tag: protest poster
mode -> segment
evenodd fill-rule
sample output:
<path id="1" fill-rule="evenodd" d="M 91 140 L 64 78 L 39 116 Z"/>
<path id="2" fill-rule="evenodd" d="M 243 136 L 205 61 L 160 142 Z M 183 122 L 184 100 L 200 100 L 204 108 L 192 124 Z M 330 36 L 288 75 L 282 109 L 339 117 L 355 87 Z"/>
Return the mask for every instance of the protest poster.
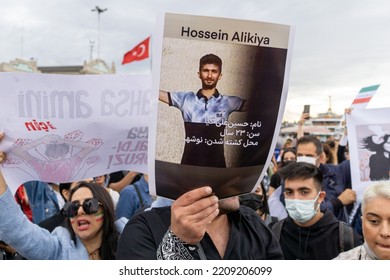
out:
<path id="1" fill-rule="evenodd" d="M 361 202 L 365 188 L 375 181 L 382 180 L 389 180 L 390 164 L 389 156 L 390 152 L 390 121 L 382 116 L 390 115 L 390 108 L 378 108 L 376 109 L 354 109 L 351 113 L 346 115 L 348 134 L 348 141 L 351 166 L 351 172 L 353 188 L 357 193 L 357 203 Z"/>
<path id="2" fill-rule="evenodd" d="M 372 98 L 375 94 L 380 85 L 381 84 L 379 84 L 371 86 L 365 87 L 364 87 L 361 89 L 353 101 L 350 107 L 350 108 L 359 109 L 364 109 L 368 106 L 367 105 Z"/>
<path id="3" fill-rule="evenodd" d="M 203 186 L 210 186 L 220 199 L 253 191 L 259 184 L 271 159 L 279 132 L 287 95 L 289 73 L 292 49 L 293 27 L 286 25 L 235 19 L 166 13 L 159 18 L 159 28 L 154 36 L 153 91 L 152 103 L 156 110 L 152 109 L 152 126 L 149 145 L 149 177 L 150 193 L 173 199 L 192 189 Z M 218 66 L 215 60 L 222 61 L 222 66 Z M 202 60 L 207 67 L 200 66 Z"/>
<path id="4" fill-rule="evenodd" d="M 0 150 L 7 152 L 7 160 L 0 166 L 8 185 L 13 192 L 24 182 L 36 180 L 57 183 L 70 182 L 122 170 L 129 170 L 147 173 L 147 156 L 151 87 L 151 75 L 63 75 L 19 73 L 0 73 L 1 96 L 0 131 L 5 131 L 5 138 L 0 144 Z"/>

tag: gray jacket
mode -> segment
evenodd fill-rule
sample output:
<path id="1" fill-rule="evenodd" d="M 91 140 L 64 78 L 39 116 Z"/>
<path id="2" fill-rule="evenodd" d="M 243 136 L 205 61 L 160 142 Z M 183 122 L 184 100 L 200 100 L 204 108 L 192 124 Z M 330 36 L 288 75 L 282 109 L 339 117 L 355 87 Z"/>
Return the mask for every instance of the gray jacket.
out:
<path id="1" fill-rule="evenodd" d="M 367 244 L 367 243 L 362 244 L 364 245 L 358 246 L 348 251 L 340 253 L 336 258 L 333 259 L 337 260 L 373 260 L 377 259 L 371 255 L 373 254 L 367 254 L 366 248 Z"/>

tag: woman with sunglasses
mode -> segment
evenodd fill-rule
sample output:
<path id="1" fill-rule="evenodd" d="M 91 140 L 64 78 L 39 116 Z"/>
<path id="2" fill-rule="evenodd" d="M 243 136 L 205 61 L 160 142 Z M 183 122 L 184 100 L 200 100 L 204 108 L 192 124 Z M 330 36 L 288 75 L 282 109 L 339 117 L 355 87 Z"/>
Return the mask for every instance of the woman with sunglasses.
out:
<path id="1" fill-rule="evenodd" d="M 30 222 L 17 205 L 0 171 L 0 240 L 2 240 L 14 248 L 27 259 L 55 259 L 59 260 L 70 259 L 115 259 L 115 254 L 119 233 L 115 226 L 115 214 L 112 199 L 106 190 L 100 186 L 93 183 L 81 182 L 71 190 L 69 203 L 68 201 L 63 209 L 64 213 L 67 218 L 67 227 L 57 227 L 52 233 Z M 0 164 L 5 160 L 6 156 L 4 152 L 0 152 Z M 4 136 L 4 134 L 0 134 L 0 141 Z"/>

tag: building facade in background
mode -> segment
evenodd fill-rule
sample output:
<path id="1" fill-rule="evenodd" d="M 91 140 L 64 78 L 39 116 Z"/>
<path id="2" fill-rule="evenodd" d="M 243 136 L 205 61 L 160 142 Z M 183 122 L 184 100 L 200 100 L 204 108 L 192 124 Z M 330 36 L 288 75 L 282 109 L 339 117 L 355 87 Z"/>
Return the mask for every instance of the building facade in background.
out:
<path id="1" fill-rule="evenodd" d="M 115 64 L 113 62 L 110 68 L 105 61 L 100 59 L 96 59 L 88 62 L 86 60 L 83 65 L 63 66 L 38 66 L 37 60 L 26 60 L 18 58 L 9 62 L 5 62 L 0 64 L 0 72 L 19 72 L 34 73 L 57 74 L 68 74 L 72 75 L 95 74 L 115 74 L 116 72 Z"/>

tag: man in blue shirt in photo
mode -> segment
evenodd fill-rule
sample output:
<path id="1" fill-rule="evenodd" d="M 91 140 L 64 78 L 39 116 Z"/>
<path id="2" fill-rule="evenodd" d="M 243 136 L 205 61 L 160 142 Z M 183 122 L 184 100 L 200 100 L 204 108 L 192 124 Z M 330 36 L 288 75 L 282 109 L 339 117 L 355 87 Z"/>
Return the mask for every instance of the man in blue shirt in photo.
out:
<path id="1" fill-rule="evenodd" d="M 222 76 L 222 60 L 217 56 L 213 54 L 207 54 L 200 59 L 198 76 L 202 83 L 202 88 L 196 92 L 169 92 L 160 90 L 159 96 L 159 100 L 181 110 L 185 128 L 185 145 L 183 154 L 181 164 L 214 167 L 226 167 L 224 152 L 224 132 L 229 115 L 235 111 L 241 112 L 245 110 L 244 105 L 246 104 L 245 100 L 239 97 L 235 96 L 222 95 L 217 89 L 217 84 Z"/>

